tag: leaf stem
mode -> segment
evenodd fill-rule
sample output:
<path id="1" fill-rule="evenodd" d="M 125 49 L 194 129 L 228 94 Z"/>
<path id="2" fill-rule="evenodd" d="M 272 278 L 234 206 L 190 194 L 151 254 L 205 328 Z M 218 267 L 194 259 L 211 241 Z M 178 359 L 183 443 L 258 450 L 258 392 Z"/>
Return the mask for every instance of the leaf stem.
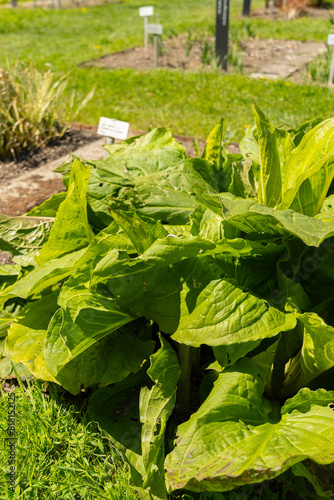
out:
<path id="1" fill-rule="evenodd" d="M 192 355 L 193 347 L 182 344 L 179 344 L 178 349 L 178 353 L 181 370 L 181 374 L 179 380 L 177 389 L 176 408 L 177 413 L 181 414 L 185 414 L 189 413 L 190 409 L 190 385 L 192 362 Z"/>

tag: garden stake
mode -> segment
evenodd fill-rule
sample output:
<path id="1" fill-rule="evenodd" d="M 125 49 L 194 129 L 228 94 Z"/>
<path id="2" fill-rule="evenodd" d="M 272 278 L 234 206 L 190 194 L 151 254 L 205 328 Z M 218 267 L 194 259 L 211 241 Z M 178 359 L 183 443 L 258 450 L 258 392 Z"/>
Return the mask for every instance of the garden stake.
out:
<path id="1" fill-rule="evenodd" d="M 333 34 L 329 34 L 331 35 L 328 35 L 327 45 L 332 47 L 332 57 L 330 71 L 329 73 L 328 86 L 332 86 L 333 82 L 334 70 L 334 36 Z"/>
<path id="2" fill-rule="evenodd" d="M 106 137 L 106 143 L 107 145 L 111 145 L 114 144 L 115 140 L 114 138 L 110 137 Z M 104 159 L 108 157 L 109 156 L 109 152 L 105 150 L 104 155 Z"/>

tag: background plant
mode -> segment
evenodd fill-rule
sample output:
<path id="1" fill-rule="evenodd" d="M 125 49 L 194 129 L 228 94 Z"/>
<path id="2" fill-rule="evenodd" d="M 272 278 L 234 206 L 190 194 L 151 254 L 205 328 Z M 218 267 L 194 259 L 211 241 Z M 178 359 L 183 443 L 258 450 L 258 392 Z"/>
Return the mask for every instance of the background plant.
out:
<path id="1" fill-rule="evenodd" d="M 90 93 L 74 111 L 74 93 L 69 100 L 65 98 L 65 90 L 68 85 L 68 74 L 58 77 L 49 69 L 44 72 L 38 71 L 32 62 L 27 66 L 17 63 L 13 66 L 8 65 L 6 69 L 0 69 L 0 157 L 16 156 L 26 149 L 36 149 L 50 140 L 62 137 L 68 127 L 67 121 L 74 118 L 91 98 L 94 92 Z"/>
<path id="2" fill-rule="evenodd" d="M 327 47 L 327 51 L 322 55 L 317 57 L 312 61 L 308 64 L 306 69 L 309 77 L 313 82 L 320 84 L 328 84 L 329 73 L 333 54 L 333 49 Z"/>
<path id="3" fill-rule="evenodd" d="M 306 85 L 295 85 L 289 82 L 272 82 L 250 79 L 235 75 L 210 73 L 198 74 L 180 71 L 171 72 L 160 69 L 143 72 L 129 69 L 111 71 L 100 68 L 89 68 L 80 64 L 107 54 L 132 48 L 143 44 L 142 21 L 138 15 L 139 0 L 127 0 L 123 2 L 88 8 L 84 13 L 80 8 L 71 10 L 15 9 L 2 9 L 0 21 L 0 66 L 5 65 L 6 55 L 12 66 L 18 60 L 28 63 L 32 57 L 37 68 L 44 71 L 46 63 L 51 64 L 50 69 L 58 75 L 70 72 L 74 79 L 77 98 L 82 100 L 95 84 L 95 96 L 79 114 L 76 120 L 97 126 L 100 116 L 114 117 L 131 123 L 135 130 L 143 131 L 160 126 L 170 126 L 176 133 L 205 139 L 214 124 L 224 115 L 229 132 L 229 140 L 239 140 L 243 137 L 244 125 L 252 123 L 251 105 L 255 99 L 266 114 L 270 114 L 277 124 L 296 124 L 317 115 L 326 118 L 333 114 L 332 90 Z M 246 31 L 259 38 L 269 38 L 311 40 L 325 42 L 332 26 L 328 19 L 304 17 L 297 20 L 288 21 L 281 19 L 274 22 L 253 16 L 245 20 L 240 18 L 243 0 L 236 0 L 230 4 L 231 12 L 230 27 L 239 31 L 242 39 Z M 210 0 L 188 0 L 186 4 L 175 0 L 160 0 L 158 9 L 165 33 L 186 34 L 188 30 L 204 31 L 213 37 L 215 26 L 215 4 Z M 263 7 L 263 0 L 252 0 L 252 9 Z M 65 92 L 68 97 L 72 91 L 70 85 Z"/>
<path id="4" fill-rule="evenodd" d="M 324 465 L 333 462 L 334 422 L 334 389 L 329 373 L 334 367 L 334 329 L 331 308 L 333 297 L 333 188 L 334 170 L 333 141 L 334 120 L 313 119 L 294 128 L 276 128 L 254 105 L 255 128 L 249 128 L 240 146 L 241 154 L 231 155 L 222 143 L 223 123 L 218 123 L 209 136 L 202 158 L 189 158 L 167 129 L 154 129 L 149 133 L 106 148 L 111 155 L 104 160 L 84 162 L 77 159 L 56 169 L 63 173 L 67 192 L 55 195 L 28 214 L 34 218 L 0 218 L 1 249 L 11 249 L 16 265 L 1 267 L 3 288 L 0 293 L 2 332 L 0 371 L 6 375 L 10 362 L 26 366 L 36 378 L 58 383 L 73 394 L 99 386 L 90 399 L 89 411 L 130 465 L 132 484 L 143 497 L 164 499 L 175 490 L 224 492 L 276 477 L 290 469 L 293 476 L 306 478 L 326 498 L 301 462 L 307 458 Z M 327 376 L 328 386 L 318 377 Z"/>

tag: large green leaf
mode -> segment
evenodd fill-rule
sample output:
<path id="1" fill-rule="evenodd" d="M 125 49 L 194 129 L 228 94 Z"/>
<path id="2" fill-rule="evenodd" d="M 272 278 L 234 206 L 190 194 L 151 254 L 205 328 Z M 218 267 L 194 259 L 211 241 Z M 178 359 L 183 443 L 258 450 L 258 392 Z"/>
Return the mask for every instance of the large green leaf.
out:
<path id="1" fill-rule="evenodd" d="M 194 491 L 228 491 L 240 485 L 259 482 L 277 476 L 294 464 L 308 458 L 324 464 L 334 461 L 334 414 L 329 405 L 333 400 L 334 392 L 314 391 L 309 398 L 308 408 L 300 406 L 300 396 L 288 401 L 287 406 L 282 408 L 281 415 L 275 418 L 272 406 L 263 396 L 264 383 L 258 366 L 251 361 L 242 361 L 219 375 L 210 394 L 197 412 L 192 415 L 189 420 L 178 427 L 175 447 L 165 460 L 167 486 L 169 491 L 184 488 Z"/>
<path id="2" fill-rule="evenodd" d="M 244 137 L 241 140 L 239 144 L 240 151 L 245 158 L 249 158 L 252 162 L 253 166 L 256 171 L 256 179 L 258 182 L 260 167 L 260 152 L 256 125 L 252 126 L 249 126 L 246 128 Z"/>
<path id="3" fill-rule="evenodd" d="M 7 300 L 16 296 L 23 298 L 27 298 L 32 295 L 40 293 L 43 290 L 59 283 L 65 278 L 72 274 L 78 273 L 85 276 L 83 280 L 89 280 L 90 274 L 90 269 L 96 261 L 103 261 L 103 257 L 114 249 L 117 255 L 117 250 L 133 253 L 137 251 L 125 233 L 121 231 L 118 225 L 114 222 L 109 226 L 95 236 L 87 247 L 72 253 L 64 255 L 42 265 L 36 267 L 14 284 L 5 288 L 0 294 L 0 304 L 4 304 Z"/>
<path id="4" fill-rule="evenodd" d="M 87 215 L 87 202 L 86 197 L 90 168 L 86 166 L 78 160 L 75 160 L 72 167 L 68 191 L 66 198 L 60 205 L 48 240 L 43 246 L 37 259 L 36 260 L 40 265 L 56 258 L 80 249 L 87 246 L 94 236 L 93 232 L 89 225 Z"/>
<path id="5" fill-rule="evenodd" d="M 294 145 L 288 133 L 273 126 L 255 104 L 253 107 L 258 139 L 260 155 L 260 167 L 258 183 L 258 201 L 269 207 L 275 207 L 280 203 L 282 195 L 282 184 L 281 165 L 285 158 L 287 151 L 290 151 Z"/>
<path id="6" fill-rule="evenodd" d="M 256 195 L 256 191 L 254 175 L 252 168 L 252 163 L 249 159 L 244 160 L 243 156 L 239 154 L 230 154 L 223 144 L 223 119 L 212 130 L 208 137 L 202 157 L 203 158 L 213 163 L 218 167 L 216 177 L 219 181 L 218 191 L 229 191 L 238 196 L 247 197 Z"/>
<path id="7" fill-rule="evenodd" d="M 11 285 L 18 279 L 20 275 L 22 270 L 21 266 L 17 265 L 10 264 L 0 265 L 0 290 L 3 290 L 6 286 Z"/>
<path id="8" fill-rule="evenodd" d="M 167 499 L 164 474 L 165 445 L 164 447 L 166 425 L 175 405 L 177 383 L 181 372 L 176 354 L 167 341 L 160 337 L 161 347 L 150 359 L 151 365 L 148 371 L 149 376 L 154 384 L 151 389 L 146 387 L 142 388 L 140 395 L 140 420 L 143 425 L 141 434 L 143 463 L 145 468 L 146 473 L 143 479 L 143 487 L 148 489 L 154 498 Z"/>
<path id="9" fill-rule="evenodd" d="M 275 308 L 270 306 L 268 302 L 255 296 L 249 292 L 244 292 L 237 283 L 227 279 L 211 280 L 207 285 L 184 283 L 181 295 L 181 315 L 178 327 L 172 338 L 178 342 L 197 347 L 203 344 L 214 346 L 236 344 L 248 342 L 276 336 L 279 332 L 291 330 L 295 325 L 296 321 L 293 314 L 286 314 Z"/>
<path id="10" fill-rule="evenodd" d="M 108 266 L 107 263 L 103 269 L 97 268 L 93 275 L 93 282 L 106 281 L 107 288 L 109 292 L 115 299 L 121 310 L 130 311 L 135 317 L 144 315 L 145 317 L 158 323 L 160 329 L 166 333 L 172 333 L 176 329 L 179 319 L 179 315 L 180 301 L 179 296 L 182 286 L 180 280 L 180 276 L 174 267 L 164 266 L 155 266 L 154 262 L 148 263 L 142 260 L 129 260 L 123 261 L 115 262 Z"/>
<path id="11" fill-rule="evenodd" d="M 137 214 L 133 213 L 126 214 L 119 211 L 112 211 L 112 215 L 115 220 L 124 231 L 136 249 L 139 255 L 141 254 L 153 244 L 156 239 L 165 237 L 168 234 L 162 225 L 153 220 L 137 216 Z"/>
<path id="12" fill-rule="evenodd" d="M 50 217 L 55 218 L 60 205 L 65 199 L 67 195 L 66 191 L 54 194 L 48 199 L 38 206 L 30 210 L 26 215 L 32 217 Z"/>
<path id="13" fill-rule="evenodd" d="M 254 113 L 257 131 L 250 130 L 241 142 L 240 147 L 244 155 L 250 156 L 253 162 L 253 172 L 260 163 L 258 174 L 258 201 L 269 207 L 273 207 L 283 210 L 289 208 L 304 214 L 314 216 L 319 212 L 326 196 L 334 176 L 334 155 L 332 154 L 334 141 L 334 122 L 332 118 L 319 123 L 318 119 L 303 123 L 295 130 L 278 129 L 273 126 L 255 104 Z"/>
<path id="14" fill-rule="evenodd" d="M 189 282 L 189 286 L 193 289 L 196 296 L 212 281 L 225 273 L 229 279 L 228 270 L 223 271 L 219 265 L 220 254 L 229 255 L 237 260 L 245 256 L 260 260 L 262 255 L 268 252 L 269 259 L 273 263 L 271 252 L 280 251 L 277 245 L 265 246 L 258 243 L 240 239 L 230 240 L 221 240 L 216 244 L 203 238 L 186 236 L 175 237 L 171 234 L 165 238 L 159 238 L 140 256 L 134 259 L 125 259 L 111 258 L 111 254 L 106 256 L 95 268 L 91 277 L 92 284 L 104 283 L 121 308 L 133 312 L 136 316 L 144 315 L 148 318 L 158 323 L 160 329 L 166 333 L 173 333 L 177 329 L 180 319 L 180 293 L 184 284 Z M 266 272 L 265 277 L 269 278 L 270 274 Z"/>
<path id="15" fill-rule="evenodd" d="M 316 215 L 320 210 L 334 176 L 334 156 L 333 152 L 334 140 L 334 119 L 331 118 L 320 123 L 304 135 L 298 146 L 293 150 L 287 159 L 282 170 L 282 200 L 277 206 L 278 209 L 292 208 L 308 215 Z"/>
<path id="16" fill-rule="evenodd" d="M 224 237 L 231 238 L 239 236 L 239 232 L 232 226 L 225 221 L 224 221 L 223 217 L 216 214 L 200 204 L 193 212 L 190 217 L 190 231 L 192 235 L 199 236 L 215 241 L 222 239 Z"/>
<path id="17" fill-rule="evenodd" d="M 13 217 L 2 215 L 0 215 L 0 250 L 7 252 L 11 252 L 13 256 L 30 255 L 29 263 L 35 264 L 34 257 L 42 247 L 42 246 L 47 240 L 53 224 L 53 219 L 44 219 L 32 217 Z"/>
<path id="18" fill-rule="evenodd" d="M 223 146 L 223 120 L 221 120 L 212 130 L 209 135 L 206 142 L 202 157 L 203 158 L 214 163 L 219 167 L 222 167 L 224 156 L 225 150 Z"/>
<path id="19" fill-rule="evenodd" d="M 58 301 L 62 308 L 54 316 L 49 326 L 45 349 L 45 357 L 46 365 L 51 374 L 56 377 L 62 368 L 74 358 L 85 351 L 95 343 L 133 320 L 134 316 L 120 309 L 114 300 L 101 293 L 93 292 L 84 284 L 70 287 L 64 286 L 60 293 Z"/>
<path id="20" fill-rule="evenodd" d="M 305 313 L 297 316 L 303 327 L 303 341 L 302 348 L 286 367 L 285 379 L 280 393 L 281 397 L 289 396 L 306 385 L 313 379 L 322 373 L 334 366 L 334 328 L 326 324 L 321 317 L 314 313 Z"/>
<path id="21" fill-rule="evenodd" d="M 320 218 L 310 217 L 291 210 L 277 210 L 255 202 L 254 200 L 238 198 L 226 194 L 212 195 L 202 193 L 198 195 L 199 201 L 208 208 L 219 215 L 223 215 L 225 220 L 247 234 L 262 237 L 266 235 L 287 236 L 296 236 L 302 240 L 306 245 L 313 246 L 318 246 L 326 239 L 334 235 L 334 225 L 332 220 L 326 220 L 322 221 Z"/>
<path id="22" fill-rule="evenodd" d="M 8 334 L 6 347 L 11 354 L 12 361 L 24 364 L 37 379 L 55 381 L 45 366 L 44 353 L 44 346 L 48 325 L 57 307 L 57 301 L 58 291 L 47 295 L 39 300 L 29 302 L 20 312 L 20 316 L 10 327 Z"/>
<path id="23" fill-rule="evenodd" d="M 123 453 L 124 457 L 130 466 L 131 480 L 132 486 L 141 487 L 143 483 L 143 477 L 146 473 L 143 462 L 141 446 L 141 427 L 139 411 L 139 386 L 149 378 L 146 372 L 147 367 L 143 367 L 137 374 L 130 374 L 127 378 L 111 387 L 100 388 L 94 393 L 89 402 L 89 411 L 93 419 L 98 422 L 100 428 L 107 432 L 112 443 Z"/>
<path id="24" fill-rule="evenodd" d="M 124 188 L 119 191 L 115 203 L 115 207 L 119 203 L 127 204 L 130 209 L 135 208 L 138 213 L 144 215 L 172 224 L 186 224 L 192 211 L 196 208 L 198 204 L 192 195 L 195 189 L 199 188 L 216 192 L 220 191 L 221 183 L 221 171 L 217 166 L 210 162 L 203 159 L 188 159 L 180 162 L 175 166 L 138 178 L 134 184 L 133 188 Z"/>
<path id="25" fill-rule="evenodd" d="M 155 129 L 144 136 L 136 137 L 105 148 L 111 153 L 106 159 L 89 162 L 92 166 L 87 195 L 89 206 L 101 224 L 108 225 L 112 220 L 108 207 L 108 201 L 113 198 L 118 197 L 119 191 L 123 188 L 129 189 L 134 187 L 137 180 L 142 177 L 150 176 L 150 174 L 158 173 L 177 164 L 181 160 L 185 158 L 184 147 L 174 140 L 171 133 L 165 129 Z"/>
<path id="26" fill-rule="evenodd" d="M 57 284 L 70 275 L 81 261 L 81 259 L 85 252 L 85 248 L 76 252 L 66 255 L 40 266 L 36 266 L 33 270 L 12 285 L 8 286 L 4 290 L 0 292 L 0 304 L 4 304 L 8 299 L 16 297 L 27 298 L 33 294 L 37 294 L 49 287 Z"/>
<path id="27" fill-rule="evenodd" d="M 256 198 L 257 196 L 257 183 L 254 172 L 255 169 L 250 159 L 245 159 L 240 155 L 235 155 L 235 159 L 230 155 L 231 182 L 230 183 L 227 190 L 237 196 L 245 198 L 251 197 Z"/>
<path id="28" fill-rule="evenodd" d="M 113 442 L 123 453 L 131 468 L 132 481 L 136 486 L 146 488 L 148 498 L 159 499 L 166 499 L 166 492 L 164 474 L 164 447 L 166 424 L 175 405 L 176 393 L 176 386 L 180 373 L 180 369 L 176 354 L 167 341 L 161 337 L 161 347 L 150 358 L 150 366 L 147 371 L 152 387 L 143 387 L 140 392 L 140 397 L 138 403 L 138 385 L 145 381 L 146 372 L 142 370 L 110 388 L 99 389 L 91 398 L 89 408 L 91 415 L 108 434 Z"/>
<path id="29" fill-rule="evenodd" d="M 157 157 L 161 156 L 162 158 L 167 157 L 174 151 L 184 156 L 185 152 L 184 146 L 176 141 L 173 137 L 171 131 L 162 127 L 160 128 L 156 128 L 144 135 L 132 137 L 119 143 L 112 145 L 106 145 L 105 148 L 113 157 L 122 155 L 123 154 L 128 155 L 129 151 L 137 150 L 144 151 L 153 151 Z"/>
<path id="30" fill-rule="evenodd" d="M 110 384 L 114 384 L 126 378 L 129 374 L 138 372 L 143 364 L 152 352 L 154 348 L 154 342 L 149 340 L 141 340 L 126 324 L 126 326 L 111 333 L 98 340 L 66 363 L 57 368 L 58 371 L 55 377 L 56 381 L 73 394 L 78 394 L 83 388 L 96 387 L 103 387 Z M 55 338 L 48 338 L 47 349 L 47 360 L 56 363 L 57 353 L 49 354 L 50 345 Z"/>

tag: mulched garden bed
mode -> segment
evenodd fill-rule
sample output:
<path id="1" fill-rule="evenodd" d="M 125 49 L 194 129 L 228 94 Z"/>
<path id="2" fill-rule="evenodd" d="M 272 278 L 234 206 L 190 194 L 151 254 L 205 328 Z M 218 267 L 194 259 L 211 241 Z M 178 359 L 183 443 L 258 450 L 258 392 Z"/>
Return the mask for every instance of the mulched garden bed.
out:
<path id="1" fill-rule="evenodd" d="M 49 142 L 36 150 L 25 151 L 17 157 L 13 157 L 5 161 L 0 161 L 0 182 L 3 183 L 27 172 L 35 169 L 61 157 L 71 153 L 80 147 L 95 141 L 99 138 L 95 131 L 88 129 L 89 130 L 72 128 L 67 131 L 63 137 Z"/>

